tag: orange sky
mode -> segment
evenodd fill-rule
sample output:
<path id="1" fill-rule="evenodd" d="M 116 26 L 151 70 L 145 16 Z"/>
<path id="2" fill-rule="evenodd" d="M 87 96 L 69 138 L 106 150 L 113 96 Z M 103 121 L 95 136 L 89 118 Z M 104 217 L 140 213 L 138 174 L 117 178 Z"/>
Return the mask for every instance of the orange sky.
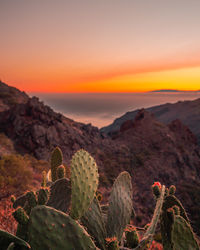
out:
<path id="1" fill-rule="evenodd" d="M 89 0 L 75 0 L 74 2 L 58 0 L 28 0 L 18 0 L 14 2 L 10 0 L 1 0 L 0 5 L 0 26 L 1 30 L 0 63 L 0 80 L 27 92 L 122 92 L 147 91 L 159 89 L 200 90 L 200 36 L 199 29 L 200 17 L 199 13 L 200 2 L 193 0 L 189 1 L 183 0 L 166 1 L 154 0 L 145 1 L 113 0 L 108 1 L 102 0 L 98 2 Z"/>

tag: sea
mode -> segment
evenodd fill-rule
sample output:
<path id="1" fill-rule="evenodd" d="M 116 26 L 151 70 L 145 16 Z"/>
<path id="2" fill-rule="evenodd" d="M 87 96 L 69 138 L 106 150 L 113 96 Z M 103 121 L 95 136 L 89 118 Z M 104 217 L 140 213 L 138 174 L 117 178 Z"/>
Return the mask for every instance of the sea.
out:
<path id="1" fill-rule="evenodd" d="M 106 126 L 110 124 L 117 118 L 129 111 L 133 111 L 137 109 L 145 108 L 167 103 L 174 103 L 180 101 L 188 100 L 192 100 L 200 98 L 200 91 L 177 91 L 173 92 L 167 91 L 156 91 L 158 92 L 128 93 L 36 93 L 30 92 L 29 95 L 32 96 L 36 96 L 47 105 L 51 107 L 55 111 L 61 113 L 67 117 L 76 121 L 81 122 L 87 124 L 91 123 L 94 127 L 95 126 L 99 128 Z"/>

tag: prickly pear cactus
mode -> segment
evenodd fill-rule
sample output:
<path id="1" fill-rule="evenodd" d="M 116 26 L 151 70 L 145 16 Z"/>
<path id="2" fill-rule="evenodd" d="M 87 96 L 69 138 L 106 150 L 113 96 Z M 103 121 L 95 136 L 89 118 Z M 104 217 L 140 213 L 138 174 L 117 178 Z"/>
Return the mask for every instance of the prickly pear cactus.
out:
<path id="1" fill-rule="evenodd" d="M 13 212 L 13 216 L 18 223 L 16 234 L 16 236 L 17 236 L 22 239 L 26 241 L 28 240 L 28 233 L 27 235 L 28 231 L 27 229 L 28 227 L 29 217 L 26 213 L 23 208 L 20 207 Z"/>
<path id="2" fill-rule="evenodd" d="M 117 178 L 114 182 L 109 201 L 109 204 L 107 220 L 107 233 L 108 237 L 117 237 L 118 241 L 120 241 L 124 230 L 128 223 L 129 225 L 133 210 L 132 201 L 132 187 L 131 178 L 128 172 L 122 172 Z"/>
<path id="3" fill-rule="evenodd" d="M 46 186 L 46 175 L 47 175 L 46 171 L 42 171 L 42 180 L 41 187 L 45 188 Z"/>
<path id="4" fill-rule="evenodd" d="M 24 208 L 19 207 L 21 208 L 19 208 L 13 212 L 13 215 L 17 222 L 22 225 L 27 225 L 28 223 L 29 218 L 28 216 L 23 209 Z"/>
<path id="5" fill-rule="evenodd" d="M 62 152 L 59 147 L 56 147 L 53 151 L 51 157 L 51 177 L 53 182 L 57 180 L 57 170 L 58 166 L 62 165 L 63 158 L 62 153 Z"/>
<path id="6" fill-rule="evenodd" d="M 173 245 L 171 237 L 172 228 L 174 221 L 174 210 L 172 208 L 168 208 L 170 209 L 164 210 L 162 211 L 161 216 L 160 223 L 161 221 L 161 227 L 162 243 L 164 250 L 173 250 Z"/>
<path id="7" fill-rule="evenodd" d="M 176 189 L 177 188 L 173 185 L 172 184 L 169 188 L 169 195 L 175 195 Z"/>
<path id="8" fill-rule="evenodd" d="M 62 165 L 60 165 L 57 169 L 57 179 L 65 178 L 65 174 L 66 170 L 65 172 L 65 167 Z"/>
<path id="9" fill-rule="evenodd" d="M 24 209 L 28 215 L 29 215 L 33 207 L 34 208 L 37 204 L 37 198 L 36 194 L 32 191 L 28 191 L 26 194 L 27 201 L 24 206 Z"/>
<path id="10" fill-rule="evenodd" d="M 116 237 L 112 237 L 110 238 L 106 238 L 107 248 L 107 250 L 119 250 L 120 248 L 119 247 L 119 243 Z"/>
<path id="11" fill-rule="evenodd" d="M 138 246 L 139 242 L 139 237 L 137 232 L 134 226 L 130 225 L 126 227 L 125 232 L 125 242 L 127 247 L 132 248 L 136 248 Z"/>
<path id="12" fill-rule="evenodd" d="M 27 200 L 26 193 L 16 199 L 13 203 L 13 208 L 15 209 L 20 206 L 20 207 L 24 207 L 25 204 Z"/>
<path id="13" fill-rule="evenodd" d="M 185 210 L 183 206 L 179 200 L 173 195 L 169 195 L 165 197 L 165 200 L 163 206 L 163 211 L 167 210 L 167 209 L 172 207 L 176 205 L 177 206 L 180 208 L 180 214 L 189 224 L 189 220 Z"/>
<path id="14" fill-rule="evenodd" d="M 60 179 L 53 183 L 50 188 L 50 195 L 47 205 L 63 212 L 68 212 L 69 210 L 70 205 L 71 201 L 71 185 L 69 180 L 65 178 L 61 179 Z"/>
<path id="15" fill-rule="evenodd" d="M 0 249 L 3 250 L 7 250 L 7 249 L 11 243 L 14 243 L 16 247 L 16 249 L 24 250 L 29 249 L 30 249 L 30 245 L 28 243 L 14 235 L 7 232 L 3 230 L 0 230 Z"/>
<path id="16" fill-rule="evenodd" d="M 162 209 L 161 220 L 161 226 L 162 242 L 164 250 L 172 250 L 173 248 L 172 235 L 172 229 L 174 220 L 174 216 L 175 211 L 176 210 L 179 209 L 178 213 L 189 223 L 189 220 L 184 208 L 183 207 L 180 201 L 173 195 L 167 195 L 165 198 Z M 169 189 L 169 193 L 175 193 L 175 186 L 171 186 Z M 174 209 L 171 208 L 175 208 L 175 210 Z"/>
<path id="17" fill-rule="evenodd" d="M 148 241 L 150 246 L 153 239 L 153 236 L 155 232 L 158 222 L 160 218 L 161 213 L 164 200 L 165 192 L 165 187 L 166 186 L 162 185 L 160 192 L 159 198 L 157 198 L 156 203 L 156 205 L 152 219 L 150 224 L 142 239 L 140 243 L 135 249 L 145 249 L 146 247 L 146 243 L 147 245 Z"/>
<path id="18" fill-rule="evenodd" d="M 173 250 L 198 250 L 199 248 L 198 244 L 196 240 L 193 232 L 192 229 L 185 219 L 183 217 L 179 216 L 176 215 L 174 221 L 172 231 Z"/>
<path id="19" fill-rule="evenodd" d="M 77 151 L 73 157 L 72 156 L 71 167 L 71 177 L 72 197 L 72 201 L 70 215 L 73 219 L 78 219 L 86 212 L 93 200 L 98 186 L 98 178 L 99 178 L 97 166 L 95 161 L 89 154 L 89 153 L 82 149 L 78 151 Z"/>
<path id="20" fill-rule="evenodd" d="M 30 218 L 29 229 L 29 234 L 30 244 L 32 248 L 38 250 L 51 249 L 56 250 L 67 249 L 71 250 L 76 249 L 81 249 L 85 250 L 92 249 L 96 249 L 95 245 L 88 234 L 82 226 L 78 222 L 74 220 L 68 215 L 62 212 L 52 208 L 45 206 L 37 206 L 32 210 Z"/>
<path id="21" fill-rule="evenodd" d="M 38 192 L 38 205 L 45 205 L 46 204 L 48 200 L 49 192 L 47 188 L 40 188 L 40 190 Z"/>
<path id="22" fill-rule="evenodd" d="M 106 244 L 105 240 L 106 236 L 106 231 L 104 222 L 101 210 L 101 208 L 97 199 L 97 197 L 95 197 L 91 205 L 84 215 L 81 217 L 81 221 L 82 225 L 86 228 L 88 233 L 95 239 L 96 245 L 97 246 L 104 250 L 106 249 Z"/>

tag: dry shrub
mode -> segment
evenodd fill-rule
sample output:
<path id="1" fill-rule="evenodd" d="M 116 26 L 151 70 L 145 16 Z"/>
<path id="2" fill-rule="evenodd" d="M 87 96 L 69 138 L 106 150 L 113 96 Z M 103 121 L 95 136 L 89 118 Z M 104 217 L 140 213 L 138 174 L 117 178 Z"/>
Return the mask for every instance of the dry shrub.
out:
<path id="1" fill-rule="evenodd" d="M 13 219 L 12 213 L 14 210 L 11 203 L 10 199 L 2 199 L 0 202 L 0 223 L 1 229 L 2 229 L 11 233 L 14 234 L 16 233 L 17 223 L 14 218 Z"/>
<path id="2" fill-rule="evenodd" d="M 32 180 L 32 173 L 28 167 L 27 166 L 26 162 L 22 156 L 13 154 L 11 155 L 4 155 L 0 160 L 0 191 L 1 189 L 0 199 L 6 197 L 11 194 L 18 194 L 22 193 L 27 189 L 29 185 Z"/>

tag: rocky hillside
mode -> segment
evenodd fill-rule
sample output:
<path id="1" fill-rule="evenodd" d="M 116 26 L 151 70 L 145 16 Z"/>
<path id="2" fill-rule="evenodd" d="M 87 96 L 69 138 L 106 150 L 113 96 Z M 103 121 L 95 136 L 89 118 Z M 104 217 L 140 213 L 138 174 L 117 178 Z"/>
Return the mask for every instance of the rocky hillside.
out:
<path id="1" fill-rule="evenodd" d="M 124 144 L 129 149 L 133 167 L 132 172 L 135 188 L 134 187 L 135 192 L 134 199 L 138 206 L 142 206 L 140 212 L 146 213 L 150 212 L 150 197 L 149 187 L 153 182 L 158 180 L 164 183 L 168 186 L 174 183 L 177 187 L 178 194 L 182 201 L 184 201 L 187 208 L 189 211 L 193 206 L 198 208 L 199 200 L 196 195 L 194 201 L 190 194 L 192 189 L 200 188 L 200 150 L 196 138 L 189 129 L 178 120 L 171 122 L 168 126 L 161 123 L 155 119 L 154 115 L 144 110 L 140 110 L 137 114 L 134 120 L 125 122 L 121 125 L 120 130 L 112 139 L 118 144 Z M 191 185 L 190 189 L 184 188 L 187 183 Z"/>
<path id="2" fill-rule="evenodd" d="M 197 99 L 193 101 L 180 101 L 174 104 L 169 103 L 161 105 L 148 108 L 146 110 L 154 114 L 157 119 L 161 122 L 167 124 L 171 122 L 176 119 L 178 119 L 184 124 L 189 127 L 192 132 L 197 136 L 199 144 L 200 142 L 200 125 L 199 127 L 200 121 L 200 99 Z M 118 131 L 119 131 L 120 127 L 125 121 L 129 120 L 133 120 L 136 115 L 138 111 L 139 110 L 134 110 L 136 111 L 129 112 L 118 118 L 110 125 L 101 129 L 101 131 L 107 134 L 113 134 Z"/>
<path id="3" fill-rule="evenodd" d="M 35 97 L 14 105 L 5 110 L 0 112 L 0 133 L 4 133 L 13 143 L 15 151 L 21 154 L 30 154 L 34 156 L 38 159 L 48 160 L 53 147 L 58 146 L 62 149 L 65 161 L 70 166 L 70 160 L 74 152 L 81 148 L 87 150 L 96 160 L 99 167 L 100 175 L 100 189 L 104 192 L 105 202 L 112 183 L 114 179 L 120 172 L 126 170 L 131 174 L 134 187 L 134 192 L 133 196 L 135 209 L 137 214 L 136 223 L 141 225 L 147 222 L 152 212 L 152 203 L 154 202 L 151 193 L 151 186 L 154 181 L 159 181 L 168 186 L 174 183 L 177 187 L 178 195 L 190 213 L 190 217 L 199 227 L 200 223 L 200 202 L 198 192 L 200 189 L 200 150 L 196 138 L 190 130 L 179 120 L 172 121 L 168 126 L 158 121 L 151 113 L 141 109 L 134 118 L 122 123 L 117 132 L 111 137 L 105 136 L 95 127 L 76 122 L 67 118 L 60 114 L 54 112 L 50 107 L 46 106 Z M 142 215 L 146 214 L 146 218 Z"/>
<path id="4" fill-rule="evenodd" d="M 27 94 L 24 92 L 22 92 L 16 88 L 12 87 L 7 85 L 1 81 L 0 82 L 0 112 L 6 110 L 7 110 L 11 107 L 12 107 L 16 104 L 21 103 L 25 103 L 27 102 L 29 98 Z"/>

